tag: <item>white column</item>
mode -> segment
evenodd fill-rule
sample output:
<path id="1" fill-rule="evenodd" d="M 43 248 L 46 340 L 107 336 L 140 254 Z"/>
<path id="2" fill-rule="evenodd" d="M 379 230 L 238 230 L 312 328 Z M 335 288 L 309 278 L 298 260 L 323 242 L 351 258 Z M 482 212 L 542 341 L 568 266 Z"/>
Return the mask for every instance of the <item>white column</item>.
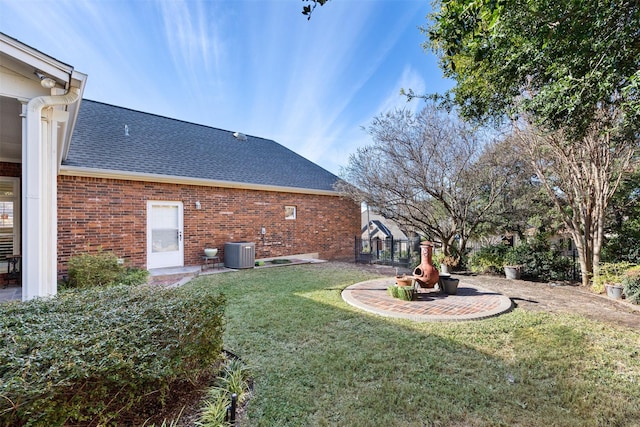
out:
<path id="1" fill-rule="evenodd" d="M 58 105 L 67 105 L 79 100 L 79 89 L 73 88 L 64 95 L 38 97 L 30 100 L 23 112 L 25 116 L 23 124 L 22 169 L 22 207 L 23 211 L 22 238 L 22 276 L 23 300 L 53 295 L 57 293 L 57 150 L 58 124 L 67 121 L 68 113 L 50 107 Z"/>
<path id="2" fill-rule="evenodd" d="M 46 296 L 47 280 L 44 273 L 46 260 L 44 254 L 47 249 L 44 237 L 43 218 L 46 213 L 43 197 L 44 167 L 43 161 L 44 153 L 43 146 L 47 145 L 46 122 L 41 119 L 42 108 L 27 107 L 23 137 L 22 174 L 22 207 L 23 211 L 22 238 L 22 284 L 23 300 L 28 300 L 40 296 Z"/>

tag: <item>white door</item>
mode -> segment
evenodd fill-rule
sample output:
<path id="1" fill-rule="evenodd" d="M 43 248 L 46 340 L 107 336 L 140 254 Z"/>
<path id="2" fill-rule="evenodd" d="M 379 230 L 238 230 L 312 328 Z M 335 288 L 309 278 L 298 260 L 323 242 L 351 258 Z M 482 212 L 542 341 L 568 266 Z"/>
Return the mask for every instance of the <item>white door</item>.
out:
<path id="1" fill-rule="evenodd" d="M 149 201 L 147 212 L 147 263 L 149 269 L 156 268 L 184 266 L 183 220 L 183 206 L 181 202 L 169 202 Z"/>

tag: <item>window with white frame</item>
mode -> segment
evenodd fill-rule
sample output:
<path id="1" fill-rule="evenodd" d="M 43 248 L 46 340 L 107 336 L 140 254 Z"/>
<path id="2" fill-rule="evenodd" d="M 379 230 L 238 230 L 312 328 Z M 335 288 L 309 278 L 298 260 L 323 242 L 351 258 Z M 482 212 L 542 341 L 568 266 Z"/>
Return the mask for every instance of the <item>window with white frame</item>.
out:
<path id="1" fill-rule="evenodd" d="M 285 206 L 285 219 L 288 220 L 295 220 L 296 218 L 296 206 Z"/>

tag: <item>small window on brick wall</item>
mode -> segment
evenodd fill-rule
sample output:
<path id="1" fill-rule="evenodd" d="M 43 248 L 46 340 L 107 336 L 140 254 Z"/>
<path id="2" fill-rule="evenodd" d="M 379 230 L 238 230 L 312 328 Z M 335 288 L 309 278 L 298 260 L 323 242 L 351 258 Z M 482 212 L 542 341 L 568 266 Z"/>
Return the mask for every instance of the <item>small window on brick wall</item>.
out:
<path id="1" fill-rule="evenodd" d="M 285 219 L 288 220 L 295 220 L 296 218 L 296 206 L 285 206 Z"/>

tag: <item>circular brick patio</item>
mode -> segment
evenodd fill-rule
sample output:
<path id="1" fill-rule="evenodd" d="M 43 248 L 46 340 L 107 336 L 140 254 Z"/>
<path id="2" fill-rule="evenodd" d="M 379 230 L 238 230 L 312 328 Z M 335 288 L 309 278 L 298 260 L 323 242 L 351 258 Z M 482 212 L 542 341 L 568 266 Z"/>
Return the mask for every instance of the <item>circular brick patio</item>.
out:
<path id="1" fill-rule="evenodd" d="M 466 283 L 462 278 L 459 284 L 457 295 L 446 295 L 435 289 L 419 289 L 417 301 L 405 301 L 391 297 L 387 292 L 387 288 L 395 284 L 394 277 L 364 281 L 350 286 L 341 293 L 345 302 L 362 310 L 384 316 L 408 319 L 415 321 L 454 321 L 477 320 L 499 315 L 512 310 L 512 301 L 507 297 L 499 293 L 482 288 L 474 284 Z"/>

